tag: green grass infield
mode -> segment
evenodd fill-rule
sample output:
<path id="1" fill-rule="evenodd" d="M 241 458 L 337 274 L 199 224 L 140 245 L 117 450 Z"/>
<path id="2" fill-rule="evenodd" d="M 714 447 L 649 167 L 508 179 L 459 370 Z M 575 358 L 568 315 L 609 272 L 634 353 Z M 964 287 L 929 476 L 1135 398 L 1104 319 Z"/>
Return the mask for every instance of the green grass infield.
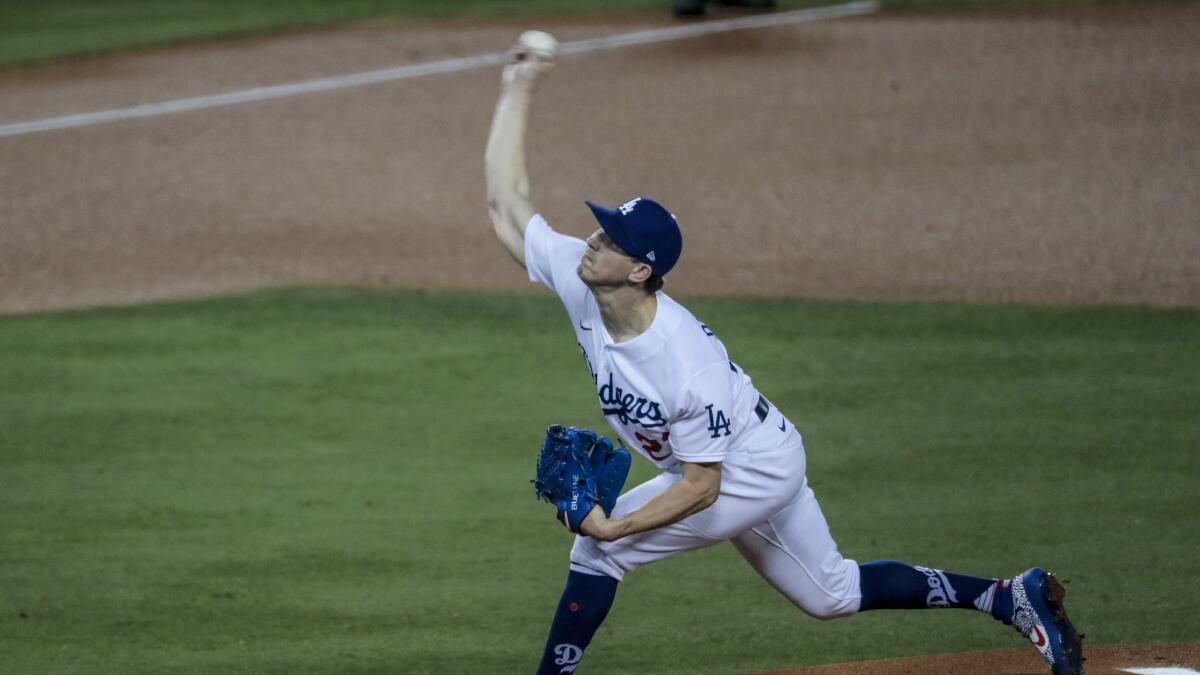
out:
<path id="1" fill-rule="evenodd" d="M 121 308 L 0 317 L 0 649 L 9 673 L 224 674 L 533 672 L 561 589 L 571 540 L 529 485 L 543 429 L 553 423 L 589 426 L 609 435 L 564 311 L 551 295 L 301 289 Z M 892 558 L 988 576 L 1010 575 L 1038 563 L 1069 579 L 1071 613 L 1092 644 L 1191 641 L 1200 633 L 1196 476 L 1200 474 L 1200 312 L 1187 310 L 691 299 L 687 304 L 722 337 L 736 361 L 805 434 L 811 481 L 844 554 L 861 561 Z M 630 574 L 585 661 L 588 673 L 729 673 L 867 658 L 1022 646 L 1018 634 L 973 611 L 877 612 L 826 623 L 808 618 L 771 590 L 727 544 L 664 561 Z M 654 475 L 648 462 L 636 458 L 629 485 Z"/>
<path id="2" fill-rule="evenodd" d="M 463 0 L 173 0 L 167 3 L 160 0 L 41 0 L 37 2 L 0 2 L 0 67 L 53 58 L 276 30 L 302 28 L 380 18 L 443 18 L 469 16 L 484 17 L 640 10 L 670 13 L 670 0 Z M 819 0 L 781 0 L 781 8 L 831 4 Z"/>
<path id="3" fill-rule="evenodd" d="M 470 16 L 483 17 L 623 11 L 644 11 L 669 15 L 671 0 L 338 0 L 129 0 L 40 0 L 36 2 L 0 2 L 0 68 L 44 60 L 181 42 L 385 18 L 444 18 Z M 884 0 L 885 5 L 901 7 L 930 5 L 966 7 L 1003 4 L 1082 4 L 1094 0 Z M 836 0 L 778 0 L 782 10 L 838 3 Z"/>

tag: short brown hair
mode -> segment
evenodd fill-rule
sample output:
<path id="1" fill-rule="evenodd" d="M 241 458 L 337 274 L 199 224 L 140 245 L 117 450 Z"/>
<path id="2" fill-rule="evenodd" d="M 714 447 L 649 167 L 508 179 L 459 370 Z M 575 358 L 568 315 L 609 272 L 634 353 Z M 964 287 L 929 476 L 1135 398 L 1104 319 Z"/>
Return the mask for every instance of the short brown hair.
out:
<path id="1" fill-rule="evenodd" d="M 643 288 L 647 295 L 653 295 L 664 286 L 664 277 L 652 274 L 647 280 L 643 282 Z"/>

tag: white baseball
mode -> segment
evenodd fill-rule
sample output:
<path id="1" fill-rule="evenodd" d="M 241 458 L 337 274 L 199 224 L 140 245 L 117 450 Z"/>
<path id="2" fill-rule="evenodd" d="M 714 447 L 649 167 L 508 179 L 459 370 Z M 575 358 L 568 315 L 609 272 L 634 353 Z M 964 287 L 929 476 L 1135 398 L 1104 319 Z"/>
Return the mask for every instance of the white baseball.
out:
<path id="1" fill-rule="evenodd" d="M 550 34 L 542 31 L 530 30 L 521 34 L 518 40 L 518 44 L 525 48 L 535 57 L 541 60 L 547 61 L 552 60 L 557 51 L 558 45 L 558 41 Z"/>

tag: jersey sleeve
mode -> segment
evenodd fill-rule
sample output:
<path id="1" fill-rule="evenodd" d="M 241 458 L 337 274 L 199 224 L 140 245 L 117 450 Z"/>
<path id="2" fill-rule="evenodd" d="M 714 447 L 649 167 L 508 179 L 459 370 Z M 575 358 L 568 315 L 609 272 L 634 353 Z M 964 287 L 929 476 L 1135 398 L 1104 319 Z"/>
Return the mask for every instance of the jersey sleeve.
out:
<path id="1" fill-rule="evenodd" d="M 673 454 L 682 461 L 697 463 L 724 461 L 732 441 L 737 435 L 737 422 L 733 415 L 732 387 L 729 376 L 731 372 L 727 363 L 718 363 L 707 367 L 693 376 L 682 393 L 676 419 L 672 421 L 670 428 L 670 441 Z"/>
<path id="2" fill-rule="evenodd" d="M 556 233 L 540 214 L 535 214 L 527 225 L 524 236 L 526 268 L 531 282 L 540 283 L 556 293 L 568 304 L 586 292 L 586 286 L 579 278 L 576 271 L 587 244 L 583 240 Z"/>

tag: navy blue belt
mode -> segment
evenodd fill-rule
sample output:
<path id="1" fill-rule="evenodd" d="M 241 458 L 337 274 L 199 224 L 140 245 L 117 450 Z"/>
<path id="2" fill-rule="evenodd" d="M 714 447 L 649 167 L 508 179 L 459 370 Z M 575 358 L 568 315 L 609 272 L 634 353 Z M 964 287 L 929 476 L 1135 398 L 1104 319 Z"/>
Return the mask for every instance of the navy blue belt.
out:
<path id="1" fill-rule="evenodd" d="M 765 422 L 771 407 L 769 402 L 761 394 L 755 408 L 755 413 L 761 422 Z"/>

